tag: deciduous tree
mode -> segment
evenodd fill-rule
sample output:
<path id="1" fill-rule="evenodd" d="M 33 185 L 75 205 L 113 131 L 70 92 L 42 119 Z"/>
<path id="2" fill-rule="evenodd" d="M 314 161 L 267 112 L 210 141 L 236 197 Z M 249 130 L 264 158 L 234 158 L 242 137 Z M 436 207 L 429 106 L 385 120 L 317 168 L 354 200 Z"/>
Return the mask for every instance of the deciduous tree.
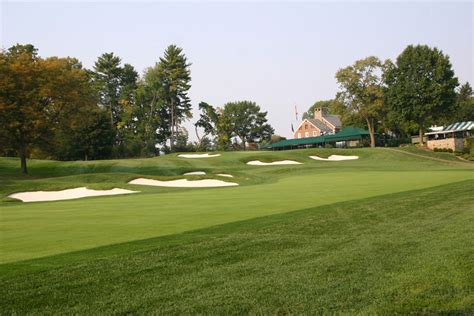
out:
<path id="1" fill-rule="evenodd" d="M 202 140 L 208 138 L 206 137 L 210 135 L 215 136 L 217 133 L 217 128 L 219 120 L 219 116 L 218 113 L 214 107 L 205 102 L 199 102 L 199 110 L 201 111 L 199 120 L 195 124 L 195 132 L 198 139 L 198 147 L 200 147 Z M 198 128 L 202 128 L 204 133 L 201 137 L 198 132 Z"/>
<path id="2" fill-rule="evenodd" d="M 0 52 L 0 124 L 2 128 L 2 142 L 6 143 L 6 148 L 13 148 L 17 151 L 21 161 L 21 170 L 25 175 L 28 171 L 26 161 L 29 152 L 33 147 L 43 149 L 50 148 L 49 153 L 53 155 L 58 152 L 51 148 L 55 145 L 62 142 L 59 137 L 69 130 L 75 130 L 73 125 L 84 120 L 79 114 L 91 115 L 91 110 L 97 107 L 87 73 L 77 59 L 52 57 L 44 60 L 37 55 L 37 50 L 31 45 L 16 45 L 8 50 Z"/>
<path id="3" fill-rule="evenodd" d="M 417 125 L 421 142 L 423 143 L 423 137 L 425 129 L 431 125 L 440 122 L 448 113 L 452 113 L 454 107 L 456 103 L 456 94 L 455 89 L 458 85 L 458 81 L 453 72 L 449 57 L 436 48 L 431 48 L 425 45 L 410 45 L 397 57 L 396 64 L 388 68 L 384 75 L 387 86 L 386 93 L 387 102 L 390 108 L 395 111 L 407 122 L 413 122 Z"/>
<path id="4" fill-rule="evenodd" d="M 233 133 L 240 138 L 242 145 L 245 151 L 247 141 L 250 142 L 265 140 L 263 139 L 269 140 L 274 131 L 272 127 L 267 122 L 266 118 L 267 112 L 261 112 L 259 107 L 255 102 L 247 101 L 241 101 L 237 102 L 230 102 L 225 105 L 223 110 L 224 116 L 229 122 Z"/>
<path id="5" fill-rule="evenodd" d="M 382 78 L 383 66 L 381 62 L 377 57 L 372 56 L 357 61 L 352 65 L 338 71 L 336 76 L 340 89 L 338 93 L 337 98 L 346 108 L 348 112 L 358 116 L 366 122 L 370 135 L 371 147 L 375 147 L 375 126 L 378 120 L 382 117 L 384 110 L 384 104 L 382 84 Z"/>
<path id="6" fill-rule="evenodd" d="M 454 112 L 452 116 L 446 118 L 446 125 L 454 122 L 466 121 L 470 121 L 474 120 L 474 101 L 473 90 L 469 83 L 469 82 L 464 83 L 459 89 L 457 93 L 457 97 L 456 106 Z"/>
<path id="7" fill-rule="evenodd" d="M 24 175 L 28 173 L 26 160 L 30 146 L 39 140 L 48 127 L 45 120 L 47 103 L 42 96 L 41 89 L 41 82 L 44 75 L 44 69 L 37 54 L 37 49 L 31 45 L 20 45 L 18 44 L 5 51 L 0 51 L 0 119 L 2 142 L 4 146 L 14 149 L 20 157 L 21 163 L 21 171 Z"/>
<path id="8" fill-rule="evenodd" d="M 334 100 L 319 100 L 321 101 L 316 101 L 307 111 L 303 113 L 303 120 L 306 119 L 310 119 L 314 118 L 314 114 L 315 110 L 319 108 L 323 108 L 327 110 L 329 110 L 331 109 L 331 105 L 333 101 Z"/>

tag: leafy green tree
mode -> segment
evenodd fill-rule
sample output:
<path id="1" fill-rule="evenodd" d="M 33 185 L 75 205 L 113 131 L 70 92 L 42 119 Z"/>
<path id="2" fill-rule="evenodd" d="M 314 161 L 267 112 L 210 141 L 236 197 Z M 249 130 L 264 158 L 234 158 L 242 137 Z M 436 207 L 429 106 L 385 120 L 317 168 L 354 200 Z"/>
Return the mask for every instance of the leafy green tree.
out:
<path id="1" fill-rule="evenodd" d="M 111 125 L 108 113 L 105 109 L 96 107 L 90 109 L 85 113 L 85 109 L 78 115 L 66 127 L 62 128 L 55 135 L 55 139 L 53 152 L 55 152 L 56 159 L 63 160 L 76 160 L 80 159 L 87 160 L 103 159 L 110 158 L 112 151 L 112 146 L 115 135 Z"/>
<path id="2" fill-rule="evenodd" d="M 194 146 L 196 151 L 202 151 L 207 152 L 205 151 L 210 151 L 214 150 L 214 146 L 212 141 L 209 137 L 205 136 L 207 137 L 201 137 L 199 141 L 195 143 L 195 145 Z"/>
<path id="3" fill-rule="evenodd" d="M 474 120 L 474 101 L 473 90 L 468 81 L 461 86 L 460 87 L 457 93 L 457 97 L 456 106 L 454 112 L 454 116 L 450 117 L 449 115 L 447 118 L 445 124 L 449 124 L 454 122 L 469 121 Z"/>
<path id="4" fill-rule="evenodd" d="M 143 79 L 139 83 L 136 92 L 136 101 L 132 111 L 131 129 L 135 138 L 141 145 L 141 156 L 153 156 L 159 154 L 156 144 L 161 143 L 165 141 L 169 131 L 167 121 L 163 122 L 167 117 L 165 110 L 161 105 L 161 101 L 159 97 L 159 75 L 156 67 L 146 69 Z"/>
<path id="5" fill-rule="evenodd" d="M 357 116 L 365 121 L 370 135 L 370 141 L 371 147 L 375 147 L 375 126 L 379 119 L 383 116 L 384 110 L 384 105 L 382 83 L 382 78 L 383 64 L 377 57 L 372 56 L 359 60 L 352 65 L 338 71 L 336 77 L 340 87 L 340 91 L 338 92 L 337 99 L 345 106 L 347 111 Z"/>
<path id="6" fill-rule="evenodd" d="M 232 149 L 232 138 L 234 134 L 234 127 L 230 115 L 225 112 L 224 108 L 217 108 L 216 110 L 219 116 L 218 122 L 216 126 L 217 134 L 217 148 L 220 150 L 227 150 Z"/>
<path id="7" fill-rule="evenodd" d="M 241 101 L 237 102 L 230 102 L 224 105 L 224 115 L 229 121 L 233 133 L 240 138 L 243 148 L 245 151 L 247 142 L 258 142 L 264 140 L 269 140 L 274 131 L 272 127 L 267 122 L 266 116 L 268 112 L 261 112 L 259 107 L 255 102 L 247 101 Z"/>
<path id="8" fill-rule="evenodd" d="M 323 108 L 330 111 L 331 110 L 331 106 L 333 102 L 333 100 L 322 100 L 315 102 L 307 111 L 303 113 L 303 120 L 305 119 L 309 119 L 314 118 L 314 113 L 317 108 Z"/>
<path id="9" fill-rule="evenodd" d="M 188 144 L 189 135 L 188 131 L 183 127 L 179 127 L 176 136 L 175 151 L 181 152 L 185 152 L 194 151 L 194 150 L 193 146 L 189 143 Z"/>
<path id="10" fill-rule="evenodd" d="M 163 135 L 169 135 L 171 152 L 174 150 L 174 145 L 179 126 L 184 120 L 192 117 L 190 99 L 188 96 L 188 91 L 190 88 L 190 65 L 182 49 L 174 45 L 170 45 L 165 51 L 164 56 L 160 60 L 156 67 L 158 76 L 158 95 L 160 99 L 162 110 L 162 127 L 169 127 L 169 133 L 162 132 Z M 163 119 L 165 116 L 169 118 L 167 120 Z"/>
<path id="11" fill-rule="evenodd" d="M 89 138 L 84 132 L 90 132 L 90 126 L 97 127 L 96 120 L 98 115 L 103 116 L 105 110 L 101 111 L 97 104 L 97 98 L 90 79 L 88 72 L 84 70 L 78 60 L 71 58 L 62 58 L 52 57 L 46 59 L 44 62 L 48 70 L 48 80 L 43 82 L 45 88 L 48 92 L 48 98 L 53 100 L 52 104 L 48 109 L 48 122 L 50 129 L 51 139 L 39 145 L 39 149 L 56 159 L 65 160 L 89 158 L 109 158 L 104 156 L 98 157 L 91 152 L 96 149 L 92 149 L 90 145 L 88 150 L 81 147 L 81 144 Z M 106 139 L 113 145 L 113 138 L 107 137 L 102 133 L 104 128 L 102 128 L 96 133 L 104 139 L 92 141 L 97 144 Z M 107 133 L 111 131 L 111 127 L 108 123 L 105 129 Z"/>
<path id="12" fill-rule="evenodd" d="M 343 103 L 336 98 L 330 103 L 329 108 L 329 112 L 340 116 L 342 126 L 349 126 L 362 128 L 366 128 L 367 124 L 364 118 L 357 112 L 353 111 L 349 108 Z"/>
<path id="13" fill-rule="evenodd" d="M 423 137 L 425 129 L 432 124 L 441 122 L 444 116 L 452 114 L 456 101 L 456 94 L 455 89 L 458 85 L 458 81 L 453 72 L 449 57 L 436 48 L 431 48 L 425 45 L 409 45 L 397 58 L 395 65 L 388 67 L 384 74 L 384 78 L 387 86 L 386 93 L 386 100 L 391 110 L 399 114 L 401 119 L 406 122 L 414 122 L 418 129 L 421 142 L 423 143 Z"/>
<path id="14" fill-rule="evenodd" d="M 199 110 L 201 111 L 199 120 L 195 124 L 195 129 L 196 137 L 198 138 L 198 142 L 197 147 L 201 147 L 201 143 L 203 139 L 207 139 L 207 136 L 211 135 L 214 136 L 217 134 L 217 128 L 219 120 L 219 115 L 214 107 L 205 102 L 199 102 Z M 198 128 L 203 128 L 203 134 L 201 137 L 198 132 Z"/>

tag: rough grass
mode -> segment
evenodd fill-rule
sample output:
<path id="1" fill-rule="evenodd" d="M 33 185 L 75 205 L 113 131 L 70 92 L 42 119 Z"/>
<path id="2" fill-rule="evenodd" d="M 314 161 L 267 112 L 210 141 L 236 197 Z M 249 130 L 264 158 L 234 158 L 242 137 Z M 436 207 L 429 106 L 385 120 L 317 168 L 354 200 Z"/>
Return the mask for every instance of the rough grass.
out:
<path id="1" fill-rule="evenodd" d="M 300 314 L 343 313 L 378 314 L 440 314 L 474 314 L 474 230 L 474 181 L 469 180 L 442 186 L 344 202 L 243 221 L 167 236 L 4 265 L 0 265 L 0 309 L 1 313 L 68 314 L 152 313 L 163 314 Z"/>
<path id="2" fill-rule="evenodd" d="M 440 159 L 448 161 L 453 161 L 466 163 L 470 163 L 469 161 L 458 159 L 460 158 L 453 153 L 443 152 L 435 152 L 431 150 L 425 149 L 420 148 L 416 146 L 407 146 L 403 147 L 397 148 L 397 150 L 401 150 L 406 152 L 415 154 L 432 158 Z"/>

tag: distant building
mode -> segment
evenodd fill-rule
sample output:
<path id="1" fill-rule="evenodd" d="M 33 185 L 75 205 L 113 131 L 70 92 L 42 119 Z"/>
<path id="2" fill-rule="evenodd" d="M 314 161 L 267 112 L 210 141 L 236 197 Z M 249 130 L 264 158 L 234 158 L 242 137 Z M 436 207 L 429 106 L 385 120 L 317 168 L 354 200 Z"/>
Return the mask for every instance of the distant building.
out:
<path id="1" fill-rule="evenodd" d="M 462 151 L 464 148 L 464 140 L 469 137 L 474 137 L 474 121 L 469 121 L 465 122 L 458 122 L 450 125 L 443 128 L 432 131 L 425 133 L 425 135 L 427 142 L 427 147 L 432 150 L 436 148 L 441 149 L 450 149 L 454 151 Z"/>
<path id="2" fill-rule="evenodd" d="M 328 114 L 324 108 L 317 108 L 314 114 L 314 118 L 308 119 L 304 119 L 294 133 L 294 138 L 296 139 L 301 138 L 316 137 L 324 135 L 329 135 L 337 133 L 341 128 L 342 126 L 339 115 L 332 115 Z"/>
<path id="3" fill-rule="evenodd" d="M 295 139 L 281 140 L 275 143 L 263 147 L 260 149 L 275 150 L 282 150 L 306 148 L 330 146 L 328 147 L 360 147 L 370 143 L 370 136 L 368 131 L 360 128 L 351 127 L 347 127 L 342 129 L 336 134 L 323 135 L 323 136 L 297 138 Z"/>

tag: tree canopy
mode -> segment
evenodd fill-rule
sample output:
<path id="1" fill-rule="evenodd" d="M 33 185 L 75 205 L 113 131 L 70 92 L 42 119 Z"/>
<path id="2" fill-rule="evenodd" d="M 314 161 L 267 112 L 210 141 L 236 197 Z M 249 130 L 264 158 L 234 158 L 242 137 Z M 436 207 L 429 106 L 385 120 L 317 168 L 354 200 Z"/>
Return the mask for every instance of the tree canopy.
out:
<path id="1" fill-rule="evenodd" d="M 93 92 L 89 83 L 89 76 L 77 59 L 52 57 L 44 59 L 39 57 L 35 48 L 31 45 L 16 45 L 8 50 L 0 52 L 0 123 L 2 127 L 1 138 L 6 147 L 16 150 L 21 159 L 21 167 L 22 173 L 27 174 L 26 159 L 32 147 L 42 150 L 49 149 L 50 154 L 54 154 L 54 144 L 63 144 L 62 136 L 74 129 L 74 125 L 83 124 L 83 117 L 79 113 L 89 113 L 96 103 Z"/>
<path id="2" fill-rule="evenodd" d="M 191 108 L 191 102 L 188 94 L 191 79 L 190 72 L 190 66 L 191 66 L 181 48 L 171 44 L 165 51 L 164 55 L 156 66 L 158 95 L 161 101 L 162 112 L 163 116 L 169 117 L 169 131 L 170 149 L 173 151 L 174 144 L 176 140 L 176 136 L 179 126 L 183 121 L 192 117 Z M 160 133 L 164 134 L 166 133 L 163 129 Z"/>
<path id="3" fill-rule="evenodd" d="M 452 114 L 456 101 L 456 94 L 455 89 L 458 85 L 458 81 L 454 74 L 449 58 L 436 48 L 431 48 L 425 45 L 409 45 L 397 58 L 396 63 L 387 69 L 385 73 L 386 89 L 386 97 L 387 103 L 392 110 L 399 115 L 402 120 L 414 122 L 418 128 L 421 142 L 423 142 L 423 136 L 425 129 L 432 124 L 442 120 L 448 114 Z"/>
<path id="4" fill-rule="evenodd" d="M 57 159 L 64 160 L 159 156 L 160 151 L 199 150 L 247 148 L 248 143 L 271 143 L 274 130 L 268 122 L 267 114 L 253 101 L 229 102 L 218 107 L 204 102 L 198 104 L 200 115 L 194 125 L 198 141 L 194 144 L 189 143 L 189 136 L 182 123 L 192 118 L 191 103 L 188 93 L 191 87 L 191 66 L 182 48 L 172 45 L 168 46 L 161 57 L 140 76 L 131 64 L 123 63 L 121 58 L 112 52 L 101 54 L 91 70 L 85 69 L 78 59 L 54 57 L 41 58 L 35 46 L 18 44 L 0 52 L 0 154 L 19 155 L 23 174 L 28 172 L 26 161 L 28 157 Z M 404 137 L 418 131 L 421 136 L 430 124 L 446 124 L 474 119 L 474 100 L 472 87 L 467 82 L 457 89 L 458 81 L 453 72 L 449 57 L 436 48 L 431 48 L 425 45 L 409 45 L 398 57 L 395 62 L 387 61 L 383 63 L 375 56 L 366 57 L 336 72 L 339 89 L 334 99 L 317 101 L 303 115 L 303 119 L 313 117 L 315 108 L 324 108 L 330 113 L 340 115 L 343 126 L 367 127 L 370 133 L 371 145 L 375 147 L 375 132 Z"/>
<path id="5" fill-rule="evenodd" d="M 375 147 L 375 125 L 382 116 L 384 112 L 384 101 L 382 83 L 382 77 L 383 67 L 382 62 L 376 57 L 372 56 L 357 61 L 352 65 L 342 69 L 337 72 L 336 76 L 340 89 L 337 95 L 338 101 L 345 106 L 348 112 L 357 115 L 366 122 L 370 135 L 371 143 L 371 147 Z"/>
<path id="6" fill-rule="evenodd" d="M 228 121 L 232 131 L 241 140 L 243 148 L 245 149 L 248 142 L 254 142 L 264 140 L 269 140 L 274 131 L 272 127 L 267 122 L 267 117 L 266 119 L 267 112 L 261 112 L 259 107 L 255 102 L 249 101 L 240 101 L 236 102 L 230 102 L 225 104 L 223 109 L 224 115 Z"/>
<path id="7" fill-rule="evenodd" d="M 307 111 L 303 113 L 302 119 L 309 119 L 314 117 L 315 110 L 319 108 L 322 108 L 332 112 L 332 106 L 333 100 L 319 100 L 321 101 L 316 101 Z"/>
<path id="8" fill-rule="evenodd" d="M 474 101 L 473 90 L 468 81 L 466 83 L 459 87 L 457 94 L 456 104 L 454 112 L 454 117 L 455 121 L 469 121 L 474 120 Z M 446 122 L 449 123 L 451 122 Z"/>

